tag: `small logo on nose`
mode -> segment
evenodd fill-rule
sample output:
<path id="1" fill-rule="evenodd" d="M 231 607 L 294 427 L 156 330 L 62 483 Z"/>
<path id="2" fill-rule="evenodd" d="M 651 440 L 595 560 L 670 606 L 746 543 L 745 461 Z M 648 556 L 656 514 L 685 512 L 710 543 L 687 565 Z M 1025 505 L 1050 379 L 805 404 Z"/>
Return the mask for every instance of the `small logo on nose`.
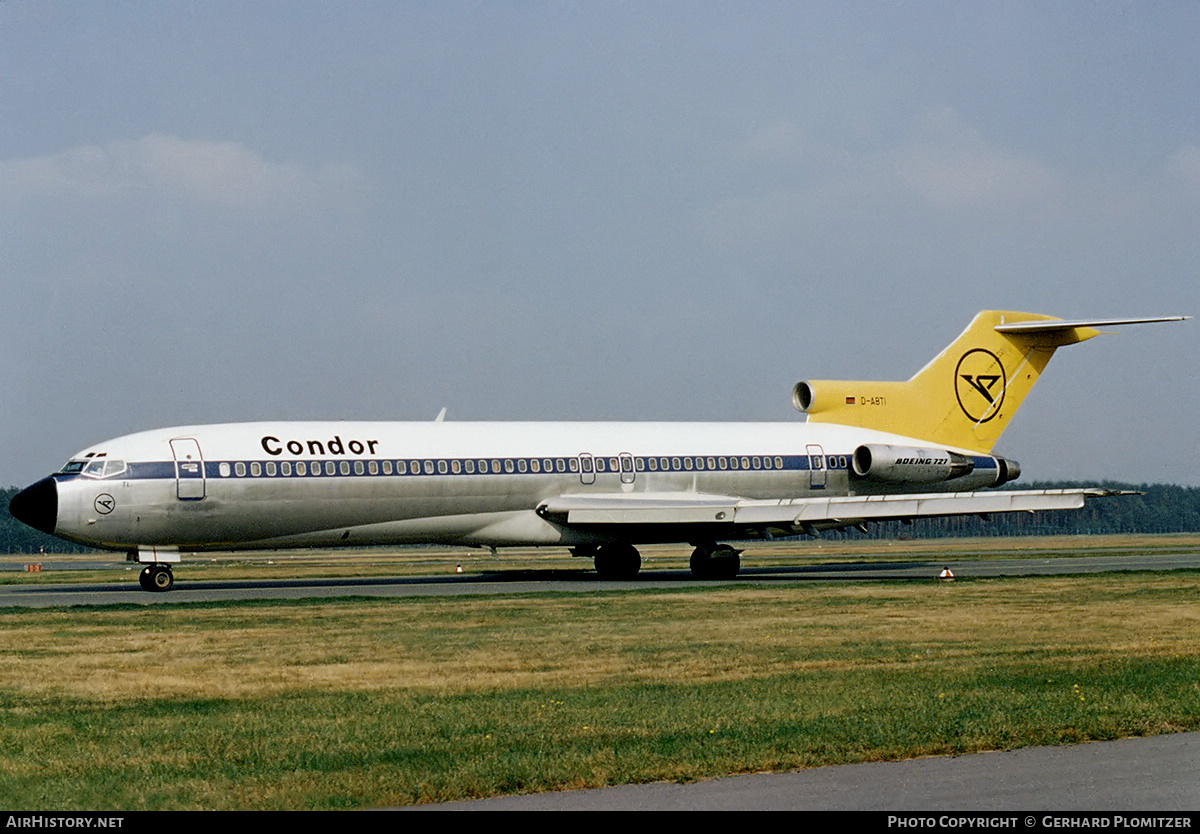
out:
<path id="1" fill-rule="evenodd" d="M 112 512 L 115 508 L 115 501 L 114 496 L 104 493 L 97 496 L 94 501 L 94 508 L 99 514 L 106 515 Z"/>

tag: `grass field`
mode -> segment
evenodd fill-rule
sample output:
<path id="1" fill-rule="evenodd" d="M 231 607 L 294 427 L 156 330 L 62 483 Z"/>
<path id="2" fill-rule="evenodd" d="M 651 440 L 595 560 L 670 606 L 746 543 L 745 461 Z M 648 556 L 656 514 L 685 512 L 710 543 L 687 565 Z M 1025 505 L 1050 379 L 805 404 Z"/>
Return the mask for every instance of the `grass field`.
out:
<path id="1" fill-rule="evenodd" d="M 479 796 L 936 755 L 1200 729 L 1200 573 L 1180 572 L 933 582 L 738 583 L 659 590 L 439 598 L 315 600 L 0 611 L 0 806 L 14 810 L 283 809 L 380 807 Z M 1059 543 L 1024 541 L 1020 547 L 1054 551 Z M 1175 545 L 1147 539 L 1120 545 L 1131 548 Z"/>

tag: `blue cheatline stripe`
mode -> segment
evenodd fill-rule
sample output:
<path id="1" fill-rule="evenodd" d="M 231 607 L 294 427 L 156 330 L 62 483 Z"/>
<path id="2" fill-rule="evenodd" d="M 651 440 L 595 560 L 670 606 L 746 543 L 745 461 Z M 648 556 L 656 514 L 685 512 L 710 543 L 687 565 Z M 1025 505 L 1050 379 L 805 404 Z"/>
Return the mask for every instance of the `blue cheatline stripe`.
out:
<path id="1" fill-rule="evenodd" d="M 214 479 L 260 477 L 364 477 L 560 475 L 630 475 L 630 469 L 621 470 L 622 462 L 633 460 L 637 475 L 662 473 L 687 474 L 790 471 L 805 472 L 811 468 L 809 455 L 665 456 L 588 455 L 583 457 L 493 458 L 447 458 L 393 459 L 363 458 L 282 459 L 276 458 L 233 461 L 205 461 L 204 477 Z M 175 479 L 175 462 L 169 461 L 132 462 L 118 478 L 130 480 Z M 827 471 L 845 470 L 848 465 L 848 456 L 828 455 L 824 461 Z M 581 465 L 591 466 L 591 471 L 580 472 Z"/>
<path id="2" fill-rule="evenodd" d="M 519 458 L 461 458 L 381 459 L 374 458 L 298 459 L 269 459 L 205 462 L 204 477 L 212 479 L 237 478 L 321 477 L 505 476 L 526 475 L 620 475 L 623 456 L 604 455 L 585 458 L 594 469 L 580 473 L 581 457 Z M 637 475 L 662 473 L 687 474 L 790 471 L 806 472 L 812 469 L 809 455 L 706 456 L 633 456 Z M 174 479 L 176 474 L 174 461 L 133 462 L 115 479 L 128 480 Z M 831 473 L 848 469 L 849 455 L 826 455 L 824 468 Z M 992 457 L 977 456 L 972 458 L 976 470 L 996 469 L 997 463 Z"/>

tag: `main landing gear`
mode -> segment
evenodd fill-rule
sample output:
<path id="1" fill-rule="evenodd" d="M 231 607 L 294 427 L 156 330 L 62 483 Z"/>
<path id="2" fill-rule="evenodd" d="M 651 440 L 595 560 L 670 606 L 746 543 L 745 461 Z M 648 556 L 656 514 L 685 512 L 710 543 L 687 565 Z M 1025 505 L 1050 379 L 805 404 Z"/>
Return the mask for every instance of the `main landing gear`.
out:
<path id="1" fill-rule="evenodd" d="M 636 548 L 629 544 L 613 543 L 599 546 L 595 552 L 594 559 L 595 569 L 600 576 L 607 579 L 628 579 L 637 575 L 641 566 L 641 557 Z"/>
<path id="2" fill-rule="evenodd" d="M 622 543 L 610 543 L 598 547 L 576 548 L 573 552 L 577 555 L 586 555 L 591 552 L 597 573 L 604 579 L 629 579 L 637 575 L 641 566 L 641 556 L 633 545 Z M 740 551 L 727 545 L 703 544 L 696 547 L 690 558 L 690 571 L 697 579 L 730 579 L 736 576 L 740 569 Z"/>
<path id="3" fill-rule="evenodd" d="M 693 576 L 699 579 L 730 579 L 736 576 L 740 569 L 740 551 L 726 545 L 702 545 L 695 548 L 690 559 L 690 568 Z"/>
<path id="4" fill-rule="evenodd" d="M 155 563 L 146 565 L 139 574 L 139 584 L 144 591 L 158 592 L 169 591 L 173 586 L 174 578 L 170 567 L 164 564 Z"/>

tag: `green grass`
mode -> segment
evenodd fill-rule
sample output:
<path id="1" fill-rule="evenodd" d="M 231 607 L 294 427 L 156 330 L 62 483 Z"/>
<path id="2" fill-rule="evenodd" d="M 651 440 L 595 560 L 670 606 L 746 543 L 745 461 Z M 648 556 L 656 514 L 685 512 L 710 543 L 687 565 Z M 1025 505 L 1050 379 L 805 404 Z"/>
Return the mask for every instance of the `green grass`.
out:
<path id="1" fill-rule="evenodd" d="M 458 598 L 319 600 L 0 611 L 0 806 L 12 809 L 326 809 L 378 807 L 492 795 L 938 755 L 1200 729 L 1200 573 L 1173 572 L 957 582 L 774 583 L 660 590 Z"/>
<path id="2" fill-rule="evenodd" d="M 1042 666 L 968 678 L 862 671 L 830 678 L 814 671 L 750 681 L 537 691 L 523 690 L 438 696 L 406 692 L 289 695 L 258 701 L 177 700 L 106 706 L 63 700 L 39 701 L 19 719 L 11 717 L 20 707 L 4 699 L 5 744 L 42 739 L 35 755 L 5 756 L 6 788 L 1 800 L 10 808 L 331 808 L 393 805 L 487 795 L 666 779 L 687 780 L 722 774 L 1121 737 L 1181 728 L 1175 715 L 1154 702 L 1182 698 L 1181 708 L 1196 710 L 1194 662 L 1124 663 L 1076 670 L 1068 681 L 1048 679 Z"/>

